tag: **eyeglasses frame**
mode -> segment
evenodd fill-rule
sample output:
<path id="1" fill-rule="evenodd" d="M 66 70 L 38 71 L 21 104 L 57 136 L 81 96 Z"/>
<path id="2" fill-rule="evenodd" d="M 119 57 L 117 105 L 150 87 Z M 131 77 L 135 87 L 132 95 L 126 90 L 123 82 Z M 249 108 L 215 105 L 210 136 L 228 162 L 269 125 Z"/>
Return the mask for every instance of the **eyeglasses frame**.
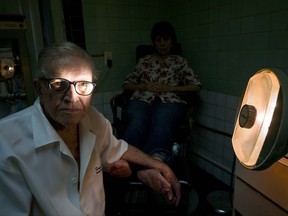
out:
<path id="1" fill-rule="evenodd" d="M 66 92 L 70 89 L 71 83 L 74 86 L 75 90 L 75 92 L 79 95 L 83 96 L 87 96 L 91 95 L 94 91 L 96 86 L 97 86 L 97 83 L 83 80 L 77 81 L 72 82 L 64 78 L 58 78 L 54 77 L 56 78 L 41 78 L 41 80 L 44 80 L 48 82 L 48 87 L 50 91 L 56 94 L 63 94 L 68 93 Z M 69 83 L 69 87 L 65 91 L 61 92 L 55 92 L 53 89 L 52 91 L 51 85 L 51 81 L 54 80 L 58 80 L 56 79 L 63 80 Z M 93 85 L 93 89 L 92 89 L 91 93 L 87 94 L 80 94 L 78 91 L 77 93 L 76 84 L 80 82 L 87 82 L 92 84 Z"/>

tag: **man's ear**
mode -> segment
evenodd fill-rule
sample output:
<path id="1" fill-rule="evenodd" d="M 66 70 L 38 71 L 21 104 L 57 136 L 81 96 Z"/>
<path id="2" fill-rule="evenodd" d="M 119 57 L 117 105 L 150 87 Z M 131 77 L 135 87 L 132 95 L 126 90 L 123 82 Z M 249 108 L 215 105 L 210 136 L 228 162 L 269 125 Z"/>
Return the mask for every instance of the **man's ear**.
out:
<path id="1" fill-rule="evenodd" d="M 40 98 L 43 96 L 43 86 L 42 86 L 40 81 L 38 80 L 33 80 L 34 87 L 37 94 Z"/>

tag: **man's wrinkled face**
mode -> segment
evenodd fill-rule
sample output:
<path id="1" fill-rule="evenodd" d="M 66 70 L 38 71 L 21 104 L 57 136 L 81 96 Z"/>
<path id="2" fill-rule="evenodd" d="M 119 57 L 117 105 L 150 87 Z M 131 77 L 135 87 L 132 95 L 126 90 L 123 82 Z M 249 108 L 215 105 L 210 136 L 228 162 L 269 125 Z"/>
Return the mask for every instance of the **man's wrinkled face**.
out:
<path id="1" fill-rule="evenodd" d="M 77 126 L 81 120 L 86 114 L 89 109 L 92 99 L 92 94 L 86 96 L 80 95 L 75 91 L 75 86 L 71 83 L 66 93 L 58 93 L 53 92 L 49 89 L 47 80 L 40 80 L 39 83 L 38 92 L 43 109 L 44 113 L 55 129 L 56 128 L 64 128 Z M 88 81 L 92 82 L 92 69 L 86 64 L 84 60 L 75 58 L 67 58 L 62 60 L 58 66 L 54 71 L 49 73 L 48 79 L 55 78 L 62 78 L 67 80 L 71 82 L 82 81 Z"/>

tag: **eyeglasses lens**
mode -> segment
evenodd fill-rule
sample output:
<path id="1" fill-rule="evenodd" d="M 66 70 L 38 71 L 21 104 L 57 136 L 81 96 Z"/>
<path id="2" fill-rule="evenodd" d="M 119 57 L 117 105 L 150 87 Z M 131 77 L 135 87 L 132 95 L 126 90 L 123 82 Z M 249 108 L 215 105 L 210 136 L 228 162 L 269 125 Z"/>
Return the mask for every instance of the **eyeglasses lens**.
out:
<path id="1" fill-rule="evenodd" d="M 93 91 L 94 87 L 92 83 L 85 81 L 78 81 L 80 82 L 76 82 L 75 89 L 76 87 L 76 92 L 79 94 L 83 95 L 87 95 L 91 93 Z"/>
<path id="2" fill-rule="evenodd" d="M 52 91 L 56 93 L 66 93 L 70 87 L 71 84 L 73 84 L 77 93 L 81 95 L 90 95 L 93 91 L 96 84 L 88 81 L 83 81 L 71 82 L 67 80 L 63 79 L 53 79 L 49 81 L 49 86 Z"/>
<path id="3" fill-rule="evenodd" d="M 52 91 L 56 93 L 60 93 L 65 92 L 67 91 L 70 85 L 70 83 L 68 81 L 59 79 L 53 79 L 55 80 L 51 80 L 49 85 Z"/>

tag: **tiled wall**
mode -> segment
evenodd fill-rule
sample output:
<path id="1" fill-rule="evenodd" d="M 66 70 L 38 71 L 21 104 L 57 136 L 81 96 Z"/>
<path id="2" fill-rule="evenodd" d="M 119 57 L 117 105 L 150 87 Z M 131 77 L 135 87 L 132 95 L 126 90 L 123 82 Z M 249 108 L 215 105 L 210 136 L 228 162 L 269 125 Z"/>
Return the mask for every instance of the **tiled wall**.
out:
<path id="1" fill-rule="evenodd" d="M 215 92 L 240 96 L 243 86 L 247 81 L 249 77 L 257 71 L 265 67 L 274 68 L 278 68 L 288 73 L 288 67 L 286 57 L 288 54 L 288 33 L 287 29 L 288 21 L 288 0 L 174 0 L 172 1 L 167 1 L 169 6 L 167 14 L 176 27 L 178 39 L 184 45 L 183 54 L 189 61 L 202 80 L 204 89 Z"/>
<path id="2" fill-rule="evenodd" d="M 92 104 L 112 123 L 113 115 L 112 116 L 112 111 L 110 105 L 110 101 L 113 96 L 120 93 L 122 91 L 120 90 L 115 90 L 117 91 L 113 91 L 101 93 L 95 93 L 94 95 Z"/>
<path id="3" fill-rule="evenodd" d="M 190 148 L 190 158 L 192 162 L 197 164 L 197 165 L 228 185 L 230 184 L 231 177 L 231 173 L 233 173 L 233 167 L 234 153 L 231 140 L 234 128 L 234 123 L 238 106 L 239 98 L 235 96 L 203 90 L 200 92 L 200 107 L 195 115 L 195 123 L 191 133 L 193 138 Z"/>

